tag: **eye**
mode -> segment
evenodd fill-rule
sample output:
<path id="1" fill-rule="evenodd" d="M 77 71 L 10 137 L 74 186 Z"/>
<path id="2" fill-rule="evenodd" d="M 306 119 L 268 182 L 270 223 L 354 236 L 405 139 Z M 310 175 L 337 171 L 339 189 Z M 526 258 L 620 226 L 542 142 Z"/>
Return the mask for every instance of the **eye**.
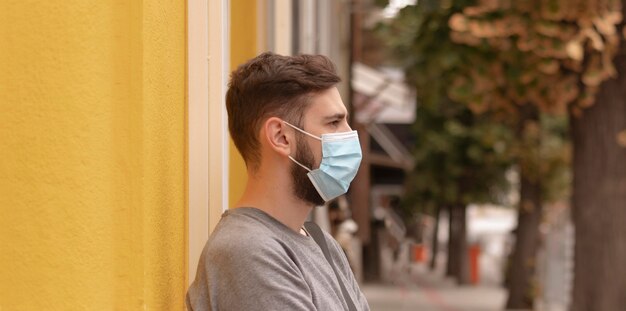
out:
<path id="1" fill-rule="evenodd" d="M 329 123 L 329 124 L 335 127 L 339 126 L 340 122 L 340 120 L 335 120 Z"/>

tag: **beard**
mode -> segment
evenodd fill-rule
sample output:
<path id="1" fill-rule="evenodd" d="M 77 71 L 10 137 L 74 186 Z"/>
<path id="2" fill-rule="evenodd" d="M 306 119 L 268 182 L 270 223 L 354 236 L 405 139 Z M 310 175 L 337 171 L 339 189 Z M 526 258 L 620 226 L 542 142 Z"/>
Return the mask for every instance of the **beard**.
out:
<path id="1" fill-rule="evenodd" d="M 299 199 L 317 206 L 323 205 L 325 202 L 319 194 L 308 177 L 305 169 L 292 162 L 291 173 L 292 180 L 294 187 L 294 193 Z M 297 140 L 297 150 L 295 159 L 306 167 L 313 169 L 314 165 L 314 158 L 312 153 L 305 141 L 304 136 Z"/>

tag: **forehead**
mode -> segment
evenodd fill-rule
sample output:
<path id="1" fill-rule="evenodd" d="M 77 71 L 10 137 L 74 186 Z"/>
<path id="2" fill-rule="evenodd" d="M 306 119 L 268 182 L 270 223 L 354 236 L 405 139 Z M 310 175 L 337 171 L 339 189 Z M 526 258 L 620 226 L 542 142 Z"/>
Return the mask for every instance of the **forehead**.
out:
<path id="1" fill-rule="evenodd" d="M 333 87 L 329 89 L 316 94 L 311 97 L 311 101 L 307 110 L 304 117 L 309 120 L 313 121 L 317 119 L 326 117 L 338 114 L 347 114 L 347 110 L 336 87 Z"/>

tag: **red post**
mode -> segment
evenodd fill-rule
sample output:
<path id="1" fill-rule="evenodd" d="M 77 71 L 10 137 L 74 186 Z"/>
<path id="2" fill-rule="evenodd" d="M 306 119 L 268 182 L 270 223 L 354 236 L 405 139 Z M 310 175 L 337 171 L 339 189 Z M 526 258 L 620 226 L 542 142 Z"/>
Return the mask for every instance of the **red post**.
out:
<path id="1" fill-rule="evenodd" d="M 427 251 L 423 244 L 414 244 L 413 247 L 413 257 L 415 262 L 425 262 L 426 260 L 427 255 Z"/>
<path id="2" fill-rule="evenodd" d="M 478 244 L 472 244 L 469 248 L 470 270 L 470 279 L 471 283 L 475 285 L 479 283 L 480 279 L 479 263 L 480 253 L 480 245 Z"/>

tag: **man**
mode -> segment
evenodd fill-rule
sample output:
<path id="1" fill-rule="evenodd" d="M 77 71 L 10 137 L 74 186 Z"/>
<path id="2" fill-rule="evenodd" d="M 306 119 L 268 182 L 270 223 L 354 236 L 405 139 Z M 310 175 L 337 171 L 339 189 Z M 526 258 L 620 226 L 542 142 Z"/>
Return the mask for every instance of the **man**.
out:
<path id="1" fill-rule="evenodd" d="M 246 63 L 233 72 L 226 98 L 230 135 L 247 165 L 248 181 L 243 195 L 233 208 L 225 212 L 203 250 L 195 279 L 188 291 L 186 302 L 189 310 L 369 310 L 367 302 L 357 284 L 342 250 L 328 233 L 316 235 L 312 227 L 307 231 L 303 226 L 308 215 L 314 207 L 345 193 L 360 164 L 361 152 L 357 134 L 348 126 L 346 109 L 335 86 L 340 80 L 331 61 L 323 56 L 302 55 L 293 57 L 264 53 Z M 322 250 L 325 242 L 327 253 Z"/>

